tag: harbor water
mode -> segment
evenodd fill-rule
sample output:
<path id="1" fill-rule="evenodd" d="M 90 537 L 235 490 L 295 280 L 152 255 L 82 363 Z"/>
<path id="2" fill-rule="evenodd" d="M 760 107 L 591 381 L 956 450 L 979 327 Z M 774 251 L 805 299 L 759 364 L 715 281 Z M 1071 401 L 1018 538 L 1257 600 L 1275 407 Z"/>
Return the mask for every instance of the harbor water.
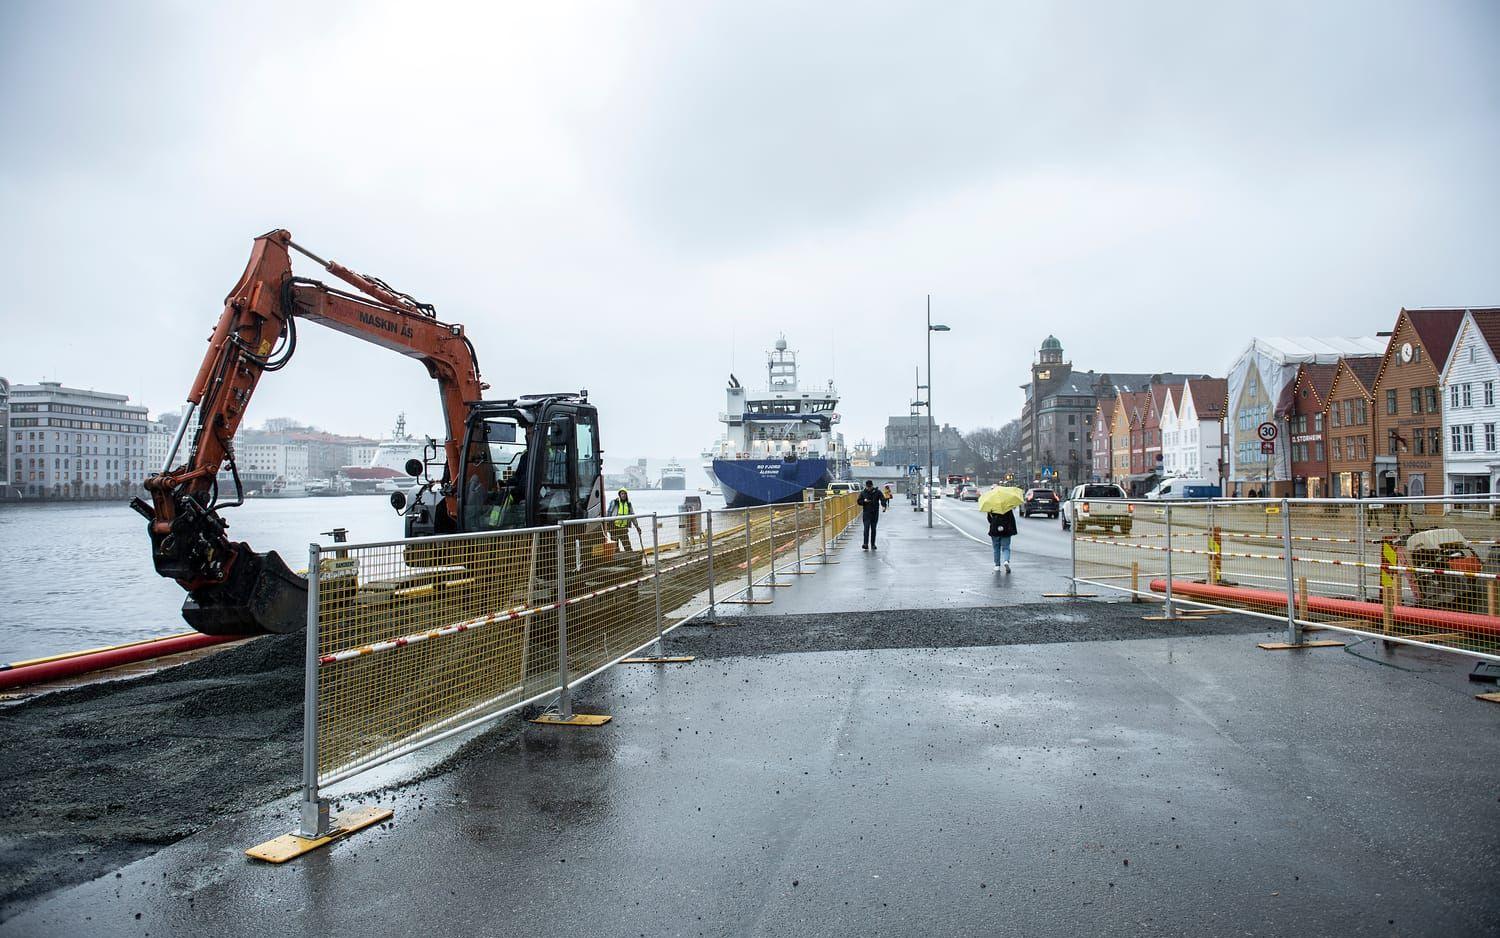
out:
<path id="1" fill-rule="evenodd" d="M 0 663 L 189 631 L 179 612 L 184 593 L 176 583 L 158 576 L 152 565 L 144 520 L 122 502 L 0 503 Z M 305 569 L 309 542 L 332 543 L 324 533 L 336 527 L 347 528 L 351 542 L 401 538 L 403 524 L 384 496 L 352 496 L 336 498 L 253 499 L 224 513 L 230 524 L 229 534 L 260 551 L 277 550 L 294 570 Z M 700 495 L 704 508 L 722 508 L 723 498 L 694 492 L 644 490 L 631 493 L 638 512 L 675 512 L 685 496 Z"/>

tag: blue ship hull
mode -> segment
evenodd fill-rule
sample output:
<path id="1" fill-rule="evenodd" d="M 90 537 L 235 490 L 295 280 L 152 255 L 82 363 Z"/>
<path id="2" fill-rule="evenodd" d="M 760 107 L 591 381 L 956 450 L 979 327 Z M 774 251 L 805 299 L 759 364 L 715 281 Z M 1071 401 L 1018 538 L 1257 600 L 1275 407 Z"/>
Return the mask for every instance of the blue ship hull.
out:
<path id="1" fill-rule="evenodd" d="M 713 473 L 725 498 L 727 507 L 736 508 L 801 501 L 807 488 L 825 488 L 830 478 L 829 460 L 821 458 L 804 458 L 792 461 L 774 459 L 713 459 Z"/>

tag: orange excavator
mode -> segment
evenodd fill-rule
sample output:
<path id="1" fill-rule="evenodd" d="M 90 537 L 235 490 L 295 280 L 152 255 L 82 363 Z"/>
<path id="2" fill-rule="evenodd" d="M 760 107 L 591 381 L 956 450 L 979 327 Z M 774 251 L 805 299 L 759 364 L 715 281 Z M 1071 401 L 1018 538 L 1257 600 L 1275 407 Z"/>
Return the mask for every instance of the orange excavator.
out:
<path id="1" fill-rule="evenodd" d="M 233 439 L 262 375 L 286 366 L 296 349 L 298 320 L 310 320 L 421 361 L 438 384 L 447 434 L 441 449 L 432 441 L 423 460 L 410 459 L 405 469 L 420 482 L 410 501 L 401 491 L 391 494 L 392 506 L 404 514 L 407 537 L 545 526 L 573 518 L 602 517 L 604 500 L 598 414 L 584 391 L 542 394 L 486 402 L 475 350 L 462 325 L 440 322 L 433 306 L 396 290 L 382 280 L 323 259 L 296 244 L 284 229 L 257 237 L 245 272 L 229 293 L 162 469 L 144 482 L 152 502 L 137 498 L 130 505 L 146 518 L 156 572 L 177 581 L 189 592 L 182 609 L 185 620 L 200 632 L 225 636 L 296 632 L 306 626 L 307 585 L 275 552 L 257 553 L 245 542 L 231 540 L 222 510 L 244 503 Z M 353 292 L 292 274 L 291 251 L 297 251 L 352 288 Z M 193 436 L 184 461 L 176 458 L 191 427 Z"/>

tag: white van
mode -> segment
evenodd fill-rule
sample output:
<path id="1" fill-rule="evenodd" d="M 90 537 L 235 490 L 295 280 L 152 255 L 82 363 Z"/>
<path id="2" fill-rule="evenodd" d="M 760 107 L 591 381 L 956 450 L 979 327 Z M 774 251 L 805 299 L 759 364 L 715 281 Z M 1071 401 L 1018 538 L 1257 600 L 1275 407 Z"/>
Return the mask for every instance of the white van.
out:
<path id="1" fill-rule="evenodd" d="M 1162 481 L 1144 496 L 1149 500 L 1219 497 L 1220 492 L 1219 487 L 1201 478 L 1169 478 Z"/>

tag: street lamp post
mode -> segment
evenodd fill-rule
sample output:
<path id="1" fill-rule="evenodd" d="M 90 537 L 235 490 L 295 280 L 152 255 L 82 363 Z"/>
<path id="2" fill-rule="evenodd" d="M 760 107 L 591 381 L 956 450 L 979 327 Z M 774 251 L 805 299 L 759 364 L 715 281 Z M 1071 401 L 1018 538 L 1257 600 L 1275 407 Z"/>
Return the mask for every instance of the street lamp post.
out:
<path id="1" fill-rule="evenodd" d="M 928 430 L 928 462 L 927 473 L 928 479 L 927 524 L 929 528 L 933 527 L 932 505 L 933 501 L 933 466 L 934 462 L 933 449 L 933 417 L 931 385 L 932 381 L 931 350 L 931 336 L 933 332 L 950 332 L 950 326 L 940 324 L 934 325 L 931 320 L 931 302 L 929 293 L 926 300 L 927 312 L 927 323 L 926 327 L 928 380 L 926 400 L 929 419 Z"/>

